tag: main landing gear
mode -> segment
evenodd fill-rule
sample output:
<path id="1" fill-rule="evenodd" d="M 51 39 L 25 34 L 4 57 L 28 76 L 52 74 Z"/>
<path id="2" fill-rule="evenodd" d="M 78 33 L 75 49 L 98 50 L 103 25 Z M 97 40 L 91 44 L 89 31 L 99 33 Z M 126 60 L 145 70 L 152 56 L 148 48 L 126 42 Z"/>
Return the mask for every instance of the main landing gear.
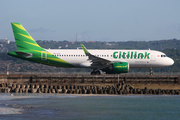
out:
<path id="1" fill-rule="evenodd" d="M 91 75 L 100 75 L 101 73 L 101 71 L 99 70 L 95 70 L 97 71 L 93 70 L 91 73 Z"/>
<path id="2" fill-rule="evenodd" d="M 149 68 L 150 72 L 150 75 L 154 75 L 153 74 L 152 68 Z"/>

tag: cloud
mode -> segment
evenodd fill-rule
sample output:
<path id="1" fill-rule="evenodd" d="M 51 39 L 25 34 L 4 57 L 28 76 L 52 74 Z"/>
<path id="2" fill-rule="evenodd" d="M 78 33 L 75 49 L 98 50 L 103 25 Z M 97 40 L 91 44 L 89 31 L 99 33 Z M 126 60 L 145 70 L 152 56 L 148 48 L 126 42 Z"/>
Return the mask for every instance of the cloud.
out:
<path id="1" fill-rule="evenodd" d="M 54 30 L 46 29 L 41 27 L 40 28 L 27 30 L 30 32 L 36 32 L 40 33 L 53 32 L 57 32 Z"/>

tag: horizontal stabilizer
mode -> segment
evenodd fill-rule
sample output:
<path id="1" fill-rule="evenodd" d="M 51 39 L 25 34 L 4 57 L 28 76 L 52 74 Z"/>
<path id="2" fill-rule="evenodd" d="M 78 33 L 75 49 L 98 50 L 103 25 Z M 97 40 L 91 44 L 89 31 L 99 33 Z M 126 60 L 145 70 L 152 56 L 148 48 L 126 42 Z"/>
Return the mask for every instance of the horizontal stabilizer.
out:
<path id="1" fill-rule="evenodd" d="M 19 51 L 15 51 L 16 54 L 19 55 L 23 56 L 27 58 L 29 58 L 33 56 L 33 54 L 31 53 L 27 53 Z"/>

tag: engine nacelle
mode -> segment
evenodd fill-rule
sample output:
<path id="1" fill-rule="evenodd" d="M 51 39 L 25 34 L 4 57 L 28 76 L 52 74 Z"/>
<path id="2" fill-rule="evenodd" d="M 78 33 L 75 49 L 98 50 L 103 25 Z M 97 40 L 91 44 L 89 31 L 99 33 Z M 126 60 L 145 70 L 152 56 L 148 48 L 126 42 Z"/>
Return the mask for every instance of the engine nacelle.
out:
<path id="1" fill-rule="evenodd" d="M 108 74 L 117 74 L 124 73 L 128 73 L 129 69 L 129 65 L 128 62 L 115 62 L 117 63 L 112 63 L 109 67 L 104 70 L 102 71 L 104 71 Z"/>

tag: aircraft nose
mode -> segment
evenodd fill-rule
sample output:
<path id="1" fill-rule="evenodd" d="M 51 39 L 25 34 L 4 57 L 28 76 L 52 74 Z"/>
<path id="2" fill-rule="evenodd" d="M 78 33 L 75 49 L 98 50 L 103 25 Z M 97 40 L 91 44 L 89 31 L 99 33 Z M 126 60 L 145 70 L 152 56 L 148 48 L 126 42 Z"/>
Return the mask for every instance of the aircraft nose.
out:
<path id="1" fill-rule="evenodd" d="M 170 65 L 173 65 L 174 64 L 174 60 L 170 58 Z"/>
<path id="2" fill-rule="evenodd" d="M 174 64 L 174 60 L 170 58 L 169 57 L 168 64 L 170 66 Z"/>

